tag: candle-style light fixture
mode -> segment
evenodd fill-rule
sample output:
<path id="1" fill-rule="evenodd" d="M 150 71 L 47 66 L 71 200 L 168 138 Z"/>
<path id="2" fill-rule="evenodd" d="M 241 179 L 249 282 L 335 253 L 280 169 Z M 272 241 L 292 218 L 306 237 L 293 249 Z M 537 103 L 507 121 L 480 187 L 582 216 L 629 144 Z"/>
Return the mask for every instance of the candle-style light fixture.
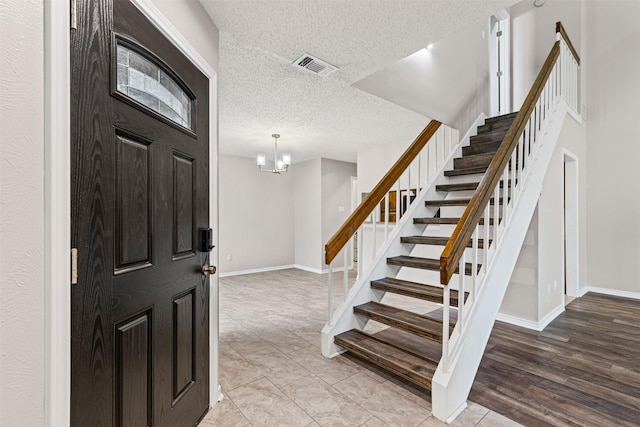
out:
<path id="1" fill-rule="evenodd" d="M 291 157 L 289 153 L 283 153 L 281 160 L 278 157 L 278 152 L 277 141 L 280 135 L 275 133 L 271 135 L 274 139 L 275 148 L 274 151 L 274 169 L 265 169 L 264 167 L 266 163 L 266 155 L 262 153 L 257 155 L 257 165 L 261 172 L 270 172 L 280 174 L 288 171 L 288 167 L 291 163 Z"/>

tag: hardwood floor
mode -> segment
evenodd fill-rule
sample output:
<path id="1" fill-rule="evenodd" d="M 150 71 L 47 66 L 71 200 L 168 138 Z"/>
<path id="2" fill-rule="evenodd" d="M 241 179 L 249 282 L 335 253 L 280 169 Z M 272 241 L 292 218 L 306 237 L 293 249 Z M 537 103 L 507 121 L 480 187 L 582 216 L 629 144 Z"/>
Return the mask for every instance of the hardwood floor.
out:
<path id="1" fill-rule="evenodd" d="M 564 312 L 540 333 L 498 322 L 494 328 L 470 395 L 469 399 L 526 426 L 640 426 L 640 301 L 589 293 L 569 304 Z"/>

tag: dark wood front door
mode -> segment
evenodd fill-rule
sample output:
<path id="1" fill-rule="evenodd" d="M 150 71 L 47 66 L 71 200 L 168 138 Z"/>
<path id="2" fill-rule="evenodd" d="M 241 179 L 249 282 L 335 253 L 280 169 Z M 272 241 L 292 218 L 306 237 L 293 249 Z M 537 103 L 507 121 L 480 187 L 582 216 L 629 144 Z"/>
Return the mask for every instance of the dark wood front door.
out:
<path id="1" fill-rule="evenodd" d="M 78 27 L 71 34 L 71 127 L 72 247 L 78 248 L 78 283 L 72 287 L 72 376 L 71 417 L 73 426 L 193 426 L 207 412 L 209 399 L 209 277 L 202 273 L 202 267 L 209 264 L 209 253 L 201 249 L 199 229 L 209 227 L 209 119 L 208 79 L 127 0 L 78 0 Z"/>

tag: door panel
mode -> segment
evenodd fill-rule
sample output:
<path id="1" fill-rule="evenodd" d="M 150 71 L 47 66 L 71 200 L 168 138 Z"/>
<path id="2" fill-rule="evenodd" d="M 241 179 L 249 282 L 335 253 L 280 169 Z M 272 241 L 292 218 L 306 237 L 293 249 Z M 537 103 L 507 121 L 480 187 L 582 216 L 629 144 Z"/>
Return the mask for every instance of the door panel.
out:
<path id="1" fill-rule="evenodd" d="M 79 248 L 79 283 L 72 289 L 72 426 L 194 426 L 208 408 L 209 394 L 209 277 L 202 274 L 202 265 L 208 264 L 208 255 L 196 247 L 198 229 L 208 227 L 209 173 L 208 80 L 127 0 L 79 1 L 79 27 L 72 34 L 72 246 Z"/>

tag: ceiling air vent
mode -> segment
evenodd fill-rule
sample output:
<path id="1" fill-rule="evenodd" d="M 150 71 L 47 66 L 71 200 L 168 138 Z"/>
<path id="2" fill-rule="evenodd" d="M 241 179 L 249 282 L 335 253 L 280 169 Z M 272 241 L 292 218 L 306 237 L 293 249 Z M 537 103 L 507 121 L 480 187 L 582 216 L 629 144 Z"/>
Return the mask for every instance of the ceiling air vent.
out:
<path id="1" fill-rule="evenodd" d="M 338 67 L 332 65 L 324 61 L 313 56 L 308 54 L 304 54 L 299 58 L 292 63 L 293 66 L 300 67 L 308 71 L 321 76 L 325 77 L 338 70 Z"/>

